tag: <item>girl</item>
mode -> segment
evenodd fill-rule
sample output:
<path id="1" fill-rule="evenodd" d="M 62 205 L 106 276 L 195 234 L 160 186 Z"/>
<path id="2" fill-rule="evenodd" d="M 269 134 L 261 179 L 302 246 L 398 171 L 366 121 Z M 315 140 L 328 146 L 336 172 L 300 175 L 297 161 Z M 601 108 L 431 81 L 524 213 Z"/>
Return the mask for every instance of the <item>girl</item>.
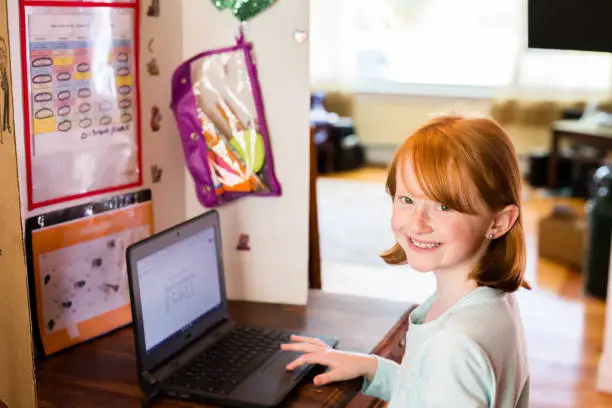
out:
<path id="1" fill-rule="evenodd" d="M 411 312 L 404 356 L 401 365 L 377 356 L 343 352 L 331 349 L 317 339 L 295 336 L 292 343 L 282 345 L 283 349 L 304 353 L 286 367 L 291 370 L 308 363 L 329 366 L 328 371 L 313 378 L 316 385 L 360 377 L 364 378 L 362 393 L 389 401 L 389 408 L 452 408 L 527 408 L 529 401 L 529 376 L 521 318 L 513 293 L 521 287 L 530 288 L 523 277 L 525 266 L 525 245 L 520 211 L 521 185 L 517 157 L 509 138 L 501 127 L 491 119 L 456 116 L 443 116 L 432 120 L 419 129 L 400 146 L 389 169 L 386 187 L 393 201 L 392 227 L 397 244 L 381 256 L 388 264 L 405 264 L 420 272 L 432 271 L 436 280 L 436 293 Z"/>

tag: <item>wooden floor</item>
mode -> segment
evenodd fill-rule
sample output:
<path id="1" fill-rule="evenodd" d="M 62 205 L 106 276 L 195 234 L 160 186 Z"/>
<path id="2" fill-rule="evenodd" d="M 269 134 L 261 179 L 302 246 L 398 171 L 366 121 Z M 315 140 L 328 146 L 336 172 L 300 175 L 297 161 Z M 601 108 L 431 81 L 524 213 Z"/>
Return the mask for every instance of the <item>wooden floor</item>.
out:
<path id="1" fill-rule="evenodd" d="M 549 212 L 555 203 L 566 203 L 579 211 L 584 211 L 584 200 L 551 198 L 541 192 L 526 188 L 523 206 L 524 221 L 527 238 L 528 262 L 526 274 L 534 289 L 530 291 L 522 290 L 518 293 L 525 329 L 530 363 L 531 381 L 531 408 L 567 408 L 574 407 L 597 408 L 612 407 L 612 396 L 595 391 L 598 362 L 602 351 L 605 314 L 605 302 L 583 295 L 580 272 L 539 257 L 537 251 L 538 236 L 537 231 L 538 220 Z M 385 183 L 386 171 L 381 168 L 368 168 L 324 177 L 378 182 Z"/>

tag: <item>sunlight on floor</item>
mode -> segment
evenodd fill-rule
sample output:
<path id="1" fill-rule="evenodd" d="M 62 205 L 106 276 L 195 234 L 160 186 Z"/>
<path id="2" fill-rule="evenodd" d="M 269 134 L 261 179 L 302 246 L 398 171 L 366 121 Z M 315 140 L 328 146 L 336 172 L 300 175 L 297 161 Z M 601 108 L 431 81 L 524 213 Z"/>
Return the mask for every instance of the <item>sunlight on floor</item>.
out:
<path id="1" fill-rule="evenodd" d="M 435 281 L 432 274 L 425 274 L 416 272 L 405 266 L 377 266 L 355 263 L 327 261 L 322 263 L 322 289 L 327 292 L 348 294 L 401 301 L 406 301 L 418 303 L 422 302 L 435 291 Z"/>

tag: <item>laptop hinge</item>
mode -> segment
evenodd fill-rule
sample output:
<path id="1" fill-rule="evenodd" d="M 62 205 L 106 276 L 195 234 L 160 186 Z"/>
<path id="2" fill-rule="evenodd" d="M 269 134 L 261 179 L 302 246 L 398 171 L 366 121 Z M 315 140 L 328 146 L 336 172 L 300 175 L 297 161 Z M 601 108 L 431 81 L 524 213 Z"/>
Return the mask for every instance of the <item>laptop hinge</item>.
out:
<path id="1" fill-rule="evenodd" d="M 157 381 L 148 371 L 144 371 L 142 374 L 142 376 L 151 386 L 156 384 L 157 382 Z"/>
<path id="2" fill-rule="evenodd" d="M 159 386 L 157 386 L 158 381 L 147 371 L 144 371 L 141 377 L 147 382 L 146 391 L 142 398 L 141 403 L 141 408 L 150 408 L 152 401 L 156 398 L 160 391 Z"/>
<path id="3" fill-rule="evenodd" d="M 155 388 L 154 390 L 144 395 L 141 400 L 141 407 L 144 408 L 150 408 L 152 405 L 153 400 L 158 396 L 160 391 L 159 388 Z"/>

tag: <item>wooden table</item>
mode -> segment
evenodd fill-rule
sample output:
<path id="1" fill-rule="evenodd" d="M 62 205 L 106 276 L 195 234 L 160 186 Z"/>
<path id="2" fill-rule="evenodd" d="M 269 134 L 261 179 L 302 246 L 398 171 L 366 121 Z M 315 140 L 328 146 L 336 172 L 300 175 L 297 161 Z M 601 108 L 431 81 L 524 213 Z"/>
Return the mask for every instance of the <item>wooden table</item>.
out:
<path id="1" fill-rule="evenodd" d="M 401 360 L 408 321 L 407 316 L 415 305 L 407 303 L 387 301 L 349 296 L 328 294 L 313 289 L 309 295 L 308 306 L 298 306 L 231 301 L 229 308 L 231 316 L 240 323 L 259 325 L 270 328 L 303 331 L 314 334 L 335 336 L 340 339 L 339 349 L 360 352 L 372 352 L 397 361 Z M 38 403 L 39 408 L 61 407 L 65 408 L 140 407 L 142 394 L 137 384 L 132 328 L 128 327 L 104 337 L 58 354 L 36 364 Z M 312 385 L 312 374 L 292 393 L 282 405 L 289 407 L 372 407 L 382 402 L 358 394 L 359 381 L 337 383 L 322 387 Z M 201 405 L 178 400 L 160 399 L 153 402 L 153 407 L 188 407 Z"/>
<path id="2" fill-rule="evenodd" d="M 559 154 L 559 146 L 561 139 L 569 139 L 583 143 L 604 150 L 612 149 L 612 128 L 592 125 L 576 120 L 561 120 L 553 122 L 552 127 L 552 136 L 549 163 L 548 180 L 549 188 L 554 189 L 557 187 L 557 174 Z"/>

